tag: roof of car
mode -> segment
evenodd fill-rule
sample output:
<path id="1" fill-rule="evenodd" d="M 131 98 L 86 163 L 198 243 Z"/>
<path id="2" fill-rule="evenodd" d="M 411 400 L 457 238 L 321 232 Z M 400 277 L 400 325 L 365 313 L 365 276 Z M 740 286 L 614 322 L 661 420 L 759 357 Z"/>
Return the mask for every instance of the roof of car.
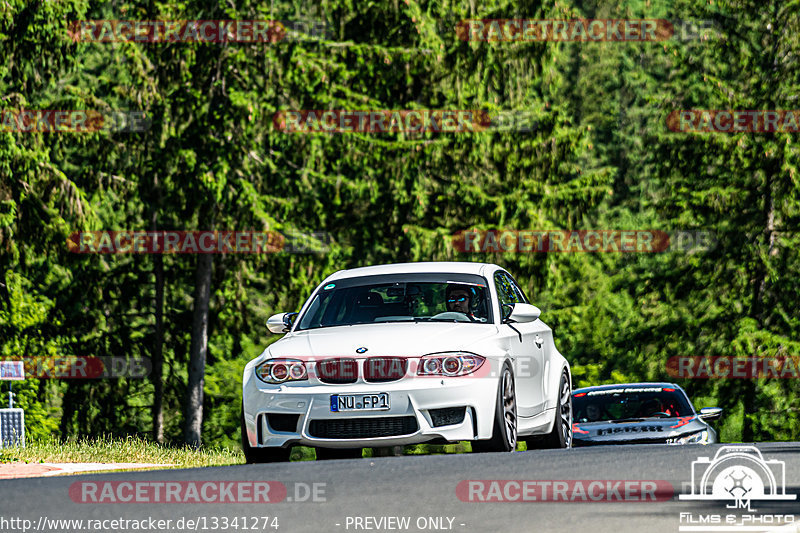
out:
<path id="1" fill-rule="evenodd" d="M 638 382 L 636 383 L 629 383 L 613 384 L 593 386 L 585 387 L 573 390 L 573 393 L 585 392 L 595 390 L 604 390 L 620 388 L 653 388 L 657 387 L 668 388 L 672 388 L 682 390 L 679 386 L 673 383 L 661 382 Z"/>
<path id="2" fill-rule="evenodd" d="M 453 273 L 481 275 L 481 274 L 487 266 L 491 270 L 501 268 L 493 264 L 473 262 L 415 262 L 411 263 L 403 263 L 369 266 L 339 271 L 330 276 L 328 280 L 340 279 L 353 277 L 373 275 L 412 273 Z"/>

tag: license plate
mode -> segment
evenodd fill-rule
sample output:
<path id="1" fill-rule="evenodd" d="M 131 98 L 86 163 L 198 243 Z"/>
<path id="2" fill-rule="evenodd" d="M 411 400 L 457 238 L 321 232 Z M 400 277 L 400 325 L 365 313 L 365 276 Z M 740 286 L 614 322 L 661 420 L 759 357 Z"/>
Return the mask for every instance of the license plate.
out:
<path id="1" fill-rule="evenodd" d="M 390 409 L 388 393 L 376 393 L 372 394 L 333 395 L 330 398 L 330 407 L 332 412 L 353 411 L 365 411 L 386 410 Z"/>

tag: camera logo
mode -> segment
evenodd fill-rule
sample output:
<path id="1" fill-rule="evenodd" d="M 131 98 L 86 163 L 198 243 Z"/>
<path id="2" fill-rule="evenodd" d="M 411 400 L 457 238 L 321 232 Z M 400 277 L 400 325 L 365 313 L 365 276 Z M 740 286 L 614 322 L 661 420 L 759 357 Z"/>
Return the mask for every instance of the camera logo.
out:
<path id="1" fill-rule="evenodd" d="M 714 500 L 733 501 L 725 506 L 729 509 L 745 509 L 752 512 L 750 505 L 751 500 L 795 500 L 798 495 L 785 493 L 785 462 L 775 459 L 765 460 L 760 451 L 754 446 L 722 446 L 712 460 L 707 457 L 700 457 L 692 463 L 691 494 L 680 494 L 679 500 Z"/>

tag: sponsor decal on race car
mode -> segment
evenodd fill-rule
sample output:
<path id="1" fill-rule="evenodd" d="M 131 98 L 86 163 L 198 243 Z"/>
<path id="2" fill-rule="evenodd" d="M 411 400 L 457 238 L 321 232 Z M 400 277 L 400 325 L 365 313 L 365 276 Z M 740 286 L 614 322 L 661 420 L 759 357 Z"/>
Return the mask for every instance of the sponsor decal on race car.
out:
<path id="1" fill-rule="evenodd" d="M 635 387 L 633 388 L 624 388 L 606 389 L 592 390 L 587 393 L 588 396 L 595 396 L 610 395 L 628 393 L 658 392 L 666 390 L 661 387 Z M 674 389 L 668 389 L 671 393 Z"/>
<path id="2" fill-rule="evenodd" d="M 651 432 L 663 432 L 663 427 L 654 425 L 634 425 L 636 426 L 631 426 L 607 428 L 602 428 L 597 431 L 597 435 L 600 436 L 616 434 Z"/>

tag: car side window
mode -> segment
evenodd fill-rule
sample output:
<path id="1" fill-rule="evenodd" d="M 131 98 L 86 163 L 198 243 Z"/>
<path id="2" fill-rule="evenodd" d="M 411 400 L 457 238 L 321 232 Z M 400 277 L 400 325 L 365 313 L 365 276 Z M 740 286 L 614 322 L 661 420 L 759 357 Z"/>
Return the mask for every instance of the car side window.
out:
<path id="1" fill-rule="evenodd" d="M 518 296 L 515 290 L 513 281 L 506 275 L 502 272 L 497 272 L 494 277 L 499 303 L 501 314 L 501 319 L 504 319 L 508 317 L 511 311 L 511 307 L 505 304 L 513 304 L 518 302 L 519 300 Z"/>

